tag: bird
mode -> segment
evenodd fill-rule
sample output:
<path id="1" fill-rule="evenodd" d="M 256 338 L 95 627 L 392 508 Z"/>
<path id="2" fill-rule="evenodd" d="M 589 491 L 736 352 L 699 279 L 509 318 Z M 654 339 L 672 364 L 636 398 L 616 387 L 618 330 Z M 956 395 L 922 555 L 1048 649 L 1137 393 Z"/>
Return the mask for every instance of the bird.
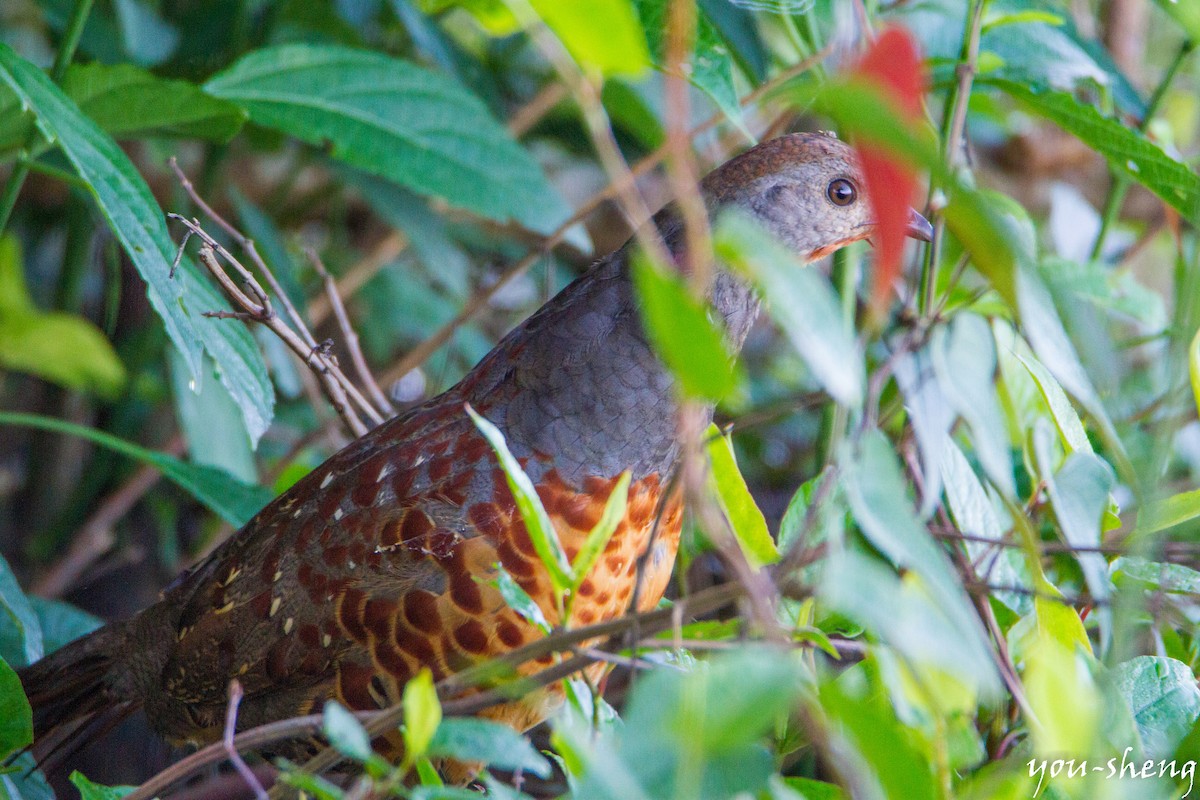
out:
<path id="1" fill-rule="evenodd" d="M 529 643 L 544 633 L 507 605 L 496 585 L 499 565 L 538 604 L 550 625 L 587 625 L 656 606 L 668 585 L 680 537 L 683 503 L 670 478 L 682 454 L 675 427 L 680 398 L 676 379 L 655 353 L 642 324 L 631 274 L 634 239 L 597 262 L 503 338 L 461 381 L 438 396 L 393 417 L 343 448 L 276 498 L 213 552 L 163 590 L 159 600 L 127 621 L 110 623 L 18 672 L 33 711 L 36 741 L 77 741 L 142 708 L 155 731 L 174 745 L 203 745 L 222 736 L 232 679 L 242 686 L 239 729 L 318 711 L 331 699 L 353 710 L 371 710 L 399 703 L 406 683 L 424 669 L 438 680 Z M 791 133 L 756 145 L 709 173 L 699 184 L 709 214 L 740 208 L 807 263 L 872 234 L 875 224 L 853 148 L 827 133 Z M 468 404 L 498 428 L 536 489 L 569 559 L 573 559 L 624 471 L 630 472 L 627 509 L 590 575 L 579 585 L 567 620 L 560 619 L 547 569 L 540 562 L 496 456 L 465 410 Z M 741 276 L 717 268 L 706 295 L 733 352 L 739 351 L 759 311 L 759 296 Z M 483 714 L 523 732 L 553 713 L 554 699 L 545 692 L 488 709 Z M 670 253 L 679 254 L 685 242 L 681 213 L 669 205 L 652 219 Z M 908 235 L 929 240 L 930 224 L 913 210 Z M 524 669 L 539 670 L 551 662 L 546 656 Z"/>

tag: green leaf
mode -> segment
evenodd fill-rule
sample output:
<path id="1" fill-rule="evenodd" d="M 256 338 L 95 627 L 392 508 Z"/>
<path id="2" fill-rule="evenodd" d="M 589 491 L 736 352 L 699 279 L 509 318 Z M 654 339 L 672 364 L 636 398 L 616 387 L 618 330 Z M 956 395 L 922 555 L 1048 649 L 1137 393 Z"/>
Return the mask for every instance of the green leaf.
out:
<path id="1" fill-rule="evenodd" d="M 1117 686 L 1131 708 L 1146 757 L 1153 759 L 1169 759 L 1200 716 L 1200 690 L 1197 686 L 1196 677 L 1187 665 L 1174 659 L 1162 657 L 1138 656 L 1117 666 L 1114 671 Z"/>
<path id="2" fill-rule="evenodd" d="M 237 405 L 217 378 L 215 366 L 207 356 L 202 359 L 202 368 L 198 376 L 191 378 L 183 361 L 176 351 L 168 354 L 168 369 L 176 414 L 188 445 L 188 455 L 192 463 L 221 470 L 244 483 L 253 484 L 257 482 L 257 469 L 251 444 Z"/>
<path id="3" fill-rule="evenodd" d="M 25 696 L 20 680 L 15 672 L 4 660 L 0 658 L 0 760 L 33 742 L 33 731 L 32 710 Z"/>
<path id="4" fill-rule="evenodd" d="M 868 691 L 860 681 L 826 681 L 820 686 L 819 700 L 814 711 L 822 716 L 836 733 L 837 741 L 848 750 L 846 754 L 858 781 L 876 789 L 867 796 L 921 800 L 931 800 L 944 796 L 937 790 L 930 757 L 919 745 L 919 741 L 899 719 L 883 693 Z"/>
<path id="5" fill-rule="evenodd" d="M 43 72 L 19 57 L 7 45 L 0 45 L 0 78 L 16 92 L 23 107 L 35 112 L 37 126 L 47 138 L 58 143 L 82 179 L 92 187 L 97 203 L 117 237 L 147 284 L 150 301 L 165 323 L 172 341 L 188 358 L 189 365 L 194 369 L 198 364 L 201 345 L 192 320 L 182 306 L 182 286 L 167 277 L 174 254 L 169 244 L 161 212 L 150 191 L 125 154 L 53 84 Z"/>
<path id="6" fill-rule="evenodd" d="M 759 226 L 743 215 L 727 214 L 719 221 L 715 239 L 716 252 L 720 258 L 751 279 L 768 303 L 771 316 L 777 321 L 824 388 L 835 400 L 849 407 L 857 407 L 861 402 L 865 384 L 865 372 L 862 355 L 852 334 L 846 327 L 838 298 L 827 278 L 815 269 L 809 269 Z"/>
<path id="7" fill-rule="evenodd" d="M 1007 496 L 1014 496 L 1015 490 L 1008 437 L 995 386 L 997 363 L 992 333 L 986 320 L 977 315 L 965 312 L 956 315 L 948 325 L 940 326 L 934 331 L 930 348 L 938 384 L 956 410 L 970 426 L 976 454 L 986 473 L 996 487 Z"/>
<path id="8" fill-rule="evenodd" d="M 428 668 L 423 668 L 417 675 L 406 683 L 403 690 L 402 703 L 404 714 L 403 734 L 405 745 L 405 759 L 410 763 L 416 758 L 425 755 L 442 720 L 442 711 L 431 673 Z"/>
<path id="9" fill-rule="evenodd" d="M 1121 556 L 1112 563 L 1111 570 L 1115 582 L 1131 579 L 1168 594 L 1200 595 L 1200 572 L 1179 564 L 1156 562 L 1133 556 Z"/>
<path id="10" fill-rule="evenodd" d="M 942 667 L 986 692 L 998 688 L 998 678 L 983 631 L 945 553 L 916 519 L 907 496 L 906 485 L 893 448 L 883 433 L 875 430 L 864 435 L 856 452 L 847 452 L 842 480 L 853 516 L 867 540 L 905 573 L 902 586 L 886 587 L 895 580 L 880 574 L 875 579 L 876 604 L 865 599 L 870 582 L 853 577 L 845 586 L 836 586 L 838 579 L 829 575 L 834 563 L 828 564 L 822 583 L 830 602 L 854 612 L 861 623 L 874 626 L 876 633 L 903 652 L 930 650 L 918 659 L 933 659 Z M 943 641 L 940 645 L 922 648 L 916 635 L 904 637 L 898 624 L 892 625 L 879 615 L 891 615 L 889 596 L 902 592 L 911 596 L 913 631 L 923 628 Z M 922 598 L 930 607 L 917 615 L 918 598 Z M 847 580 L 844 571 L 839 579 Z"/>
<path id="11" fill-rule="evenodd" d="M 160 78 L 132 64 L 94 64 L 74 65 L 66 72 L 62 86 L 64 93 L 76 103 L 82 112 L 115 138 L 169 137 L 205 139 L 216 142 L 228 142 L 240 129 L 248 116 L 238 105 L 207 94 L 198 87 L 185 81 Z"/>
<path id="12" fill-rule="evenodd" d="M 1049 423 L 1043 419 L 1037 424 L 1033 433 L 1035 459 L 1038 473 L 1046 487 L 1058 524 L 1057 529 L 1062 539 L 1074 548 L 1085 548 L 1074 553 L 1091 594 L 1102 604 L 1111 594 L 1108 565 L 1103 555 L 1096 552 L 1087 552 L 1086 548 L 1097 548 L 1101 543 L 1101 525 L 1115 480 L 1111 467 L 1094 453 L 1074 453 L 1069 455 L 1057 472 L 1053 471 L 1050 442 L 1052 435 Z M 1102 607 L 1097 611 L 1101 624 L 1102 641 L 1106 644 L 1111 633 L 1112 615 L 1108 608 Z"/>
<path id="13" fill-rule="evenodd" d="M 74 770 L 69 777 L 71 782 L 79 790 L 82 800 L 120 800 L 138 787 L 130 786 L 105 786 L 94 783 L 88 779 L 80 772 Z"/>
<path id="14" fill-rule="evenodd" d="M 563 592 L 571 587 L 573 578 L 571 568 L 557 534 L 532 482 L 508 448 L 503 435 L 495 426 L 467 405 L 466 411 L 495 452 L 535 550 L 547 571 L 556 591 Z"/>
<path id="15" fill-rule="evenodd" d="M 166 454 L 150 450 L 103 432 L 52 418 L 32 414 L 0 412 L 0 425 L 21 425 L 81 437 L 126 456 L 151 465 L 162 471 L 163 475 L 189 493 L 205 506 L 235 527 L 241 527 L 274 497 L 273 493 L 265 487 L 243 483 L 218 470 L 186 463 Z"/>
<path id="16" fill-rule="evenodd" d="M 1200 330 L 1199 328 L 1190 343 L 1188 351 L 1189 374 L 1193 395 L 1193 399 L 1196 404 L 1198 411 L 1200 411 Z"/>
<path id="17" fill-rule="evenodd" d="M 370 759 L 373 754 L 369 734 L 356 717 L 344 707 L 335 701 L 327 701 L 323 707 L 322 714 L 322 729 L 325 736 L 337 751 L 358 762 L 364 762 Z"/>
<path id="18" fill-rule="evenodd" d="M 34 595 L 27 598 L 36 615 L 42 634 L 44 654 L 50 654 L 76 639 L 94 631 L 104 624 L 100 619 L 66 602 L 47 599 Z"/>
<path id="19" fill-rule="evenodd" d="M 1128 457 L 1099 396 L 1078 357 L 1047 288 L 1039 275 L 1031 269 L 1022 268 L 1019 273 L 1018 290 L 1018 304 L 1021 316 L 1022 327 L 1034 352 L 1046 368 L 1089 414 L 1100 430 L 1118 465 L 1128 463 Z"/>
<path id="20" fill-rule="evenodd" d="M 0 368 L 31 374 L 69 389 L 94 392 L 104 397 L 114 398 L 125 384 L 126 375 L 124 367 L 104 334 L 85 318 L 71 314 L 41 311 L 34 306 L 25 285 L 24 272 L 19 243 L 14 236 L 0 236 Z"/>
<path id="21" fill-rule="evenodd" d="M 156 9 L 140 0 L 114 0 L 114 9 L 119 24 L 125 50 L 134 62 L 144 66 L 153 66 L 163 63 L 175 52 L 180 40 L 180 32 L 160 16 Z"/>
<path id="22" fill-rule="evenodd" d="M 6 765 L 7 771 L 0 769 L 0 800 L 55 800 L 55 794 L 41 770 L 37 768 L 37 763 L 32 752 L 26 751 Z"/>
<path id="23" fill-rule="evenodd" d="M 744 478 L 739 470 L 731 441 L 723 435 L 715 425 L 710 424 L 705 436 L 707 453 L 710 460 L 712 485 L 741 549 L 752 567 L 757 567 L 777 561 L 781 555 L 771 536 L 764 516 L 755 501 Z"/>
<path id="24" fill-rule="evenodd" d="M 506 605 L 528 622 L 536 626 L 545 633 L 549 633 L 551 628 L 540 607 L 498 562 L 495 566 L 496 576 L 493 583 L 505 601 Z"/>
<path id="25" fill-rule="evenodd" d="M 737 386 L 741 379 L 723 334 L 710 317 L 708 306 L 693 297 L 685 281 L 653 264 L 641 253 L 634 257 L 632 273 L 641 316 L 648 337 L 656 352 L 678 380 L 682 392 L 689 397 L 716 401 L 725 397 Z"/>
<path id="26" fill-rule="evenodd" d="M 948 509 L 959 529 L 970 536 L 997 542 L 996 548 L 980 541 L 965 541 L 965 548 L 972 563 L 981 565 L 989 583 L 999 586 L 1028 587 L 1029 581 L 1023 569 L 1023 555 L 1013 548 L 1001 545 L 1004 539 L 1004 529 L 987 493 L 972 469 L 966 457 L 949 435 L 943 437 L 944 455 L 941 461 Z M 997 591 L 995 597 L 1017 613 L 1027 613 L 1030 608 L 1029 596 L 1021 593 Z"/>
<path id="27" fill-rule="evenodd" d="M 748 139 L 754 140 L 744 128 L 733 75 L 733 61 L 727 47 L 716 30 L 701 9 L 697 8 L 694 47 L 687 74 L 688 80 L 710 98 L 722 112 L 744 132 Z M 633 0 L 648 41 L 650 54 L 655 67 L 665 69 L 669 0 Z"/>
<path id="28" fill-rule="evenodd" d="M 1140 534 L 1152 533 L 1200 518 L 1200 489 L 1179 493 L 1148 505 L 1138 510 L 1137 529 Z"/>
<path id="29" fill-rule="evenodd" d="M 150 302 L 165 324 L 169 336 L 195 374 L 199 368 L 202 349 L 210 351 L 220 368 L 222 381 L 240 406 L 253 442 L 257 440 L 269 425 L 273 408 L 273 396 L 260 353 L 244 326 L 213 324 L 220 321 L 200 319 L 200 312 L 228 308 L 227 304 L 195 274 L 194 266 L 186 262 L 174 281 L 169 274 L 176 250 L 167 233 L 162 212 L 146 184 L 122 150 L 98 126 L 83 114 L 42 71 L 17 56 L 7 45 L 0 44 L 0 80 L 12 87 L 21 99 L 21 105 L 35 112 L 38 129 L 60 147 L 80 177 L 91 187 L 97 204 L 116 237 L 147 284 Z"/>
<path id="30" fill-rule="evenodd" d="M 7 620 L 0 625 L 0 645 L 4 645 L 0 653 L 3 659 L 19 667 L 28 665 L 40 659 L 44 653 L 42 630 L 36 615 L 28 599 L 21 589 L 7 561 L 0 555 L 0 611 Z"/>
<path id="31" fill-rule="evenodd" d="M 1174 19 L 1192 41 L 1200 41 L 1200 5 L 1184 0 L 1156 0 L 1156 4 Z"/>
<path id="32" fill-rule="evenodd" d="M 808 778 L 796 777 L 785 777 L 781 780 L 787 787 L 797 793 L 804 800 L 847 800 L 847 796 L 840 786 Z M 786 800 L 782 796 L 777 800 Z"/>
<path id="33" fill-rule="evenodd" d="M 1080 418 L 1061 386 L 1039 361 L 1031 355 L 1027 356 L 1018 352 L 1014 354 L 1030 373 L 1049 409 L 1063 443 L 1074 453 L 1090 453 L 1094 451 Z"/>
<path id="34" fill-rule="evenodd" d="M 628 491 L 631 478 L 631 472 L 627 470 L 620 475 L 605 504 L 601 517 L 589 532 L 572 563 L 573 579 L 571 590 L 574 591 L 589 575 L 594 565 L 604 550 L 626 513 L 628 501 Z"/>
<path id="35" fill-rule="evenodd" d="M 1083 103 L 1067 92 L 1053 91 L 1040 86 L 1003 80 L 981 78 L 982 82 L 1001 89 L 1034 112 L 1055 123 L 1104 156 L 1113 170 L 1144 186 L 1189 219 L 1200 206 L 1200 177 L 1186 165 L 1170 157 L 1144 135 L 1103 114 L 1092 105 Z"/>
<path id="36" fill-rule="evenodd" d="M 465 762 L 479 762 L 509 771 L 522 770 L 542 778 L 548 777 L 551 771 L 549 762 L 535 750 L 528 740 L 508 726 L 482 719 L 472 718 L 445 718 L 441 723 L 429 744 L 428 752 L 432 758 L 450 758 Z"/>
<path id="37" fill-rule="evenodd" d="M 596 71 L 605 76 L 614 75 L 639 76 L 650 66 L 645 34 L 629 0 L 573 0 L 567 3 L 556 0 L 530 0 L 532 6 L 545 23 L 559 38 L 575 60 L 588 71 Z"/>
<path id="38" fill-rule="evenodd" d="M 551 232 L 570 214 L 533 159 L 509 135 L 476 97 L 445 76 L 382 54 L 326 45 L 291 44 L 254 50 L 204 85 L 209 93 L 242 105 L 256 124 L 274 128 L 314 145 L 327 145 L 335 158 L 424 194 L 443 198 L 450 203 L 495 220 L 512 219 L 537 232 Z"/>

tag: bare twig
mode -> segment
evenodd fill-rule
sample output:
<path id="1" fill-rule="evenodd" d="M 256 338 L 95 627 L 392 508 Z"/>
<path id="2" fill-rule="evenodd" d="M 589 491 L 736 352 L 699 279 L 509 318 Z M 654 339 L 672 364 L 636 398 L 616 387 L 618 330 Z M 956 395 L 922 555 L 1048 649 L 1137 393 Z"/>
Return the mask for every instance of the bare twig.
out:
<path id="1" fill-rule="evenodd" d="M 556 81 L 550 81 L 544 86 L 527 102 L 515 111 L 508 123 L 508 129 L 512 135 L 519 138 L 526 133 L 543 118 L 551 110 L 568 96 L 568 91 L 565 85 Z"/>
<path id="2" fill-rule="evenodd" d="M 389 415 L 395 414 L 395 409 L 376 381 L 367 363 L 361 348 L 359 337 L 351 323 L 335 283 L 315 249 L 307 248 L 306 253 L 324 284 L 327 296 L 359 379 L 370 394 L 377 408 Z"/>
<path id="3" fill-rule="evenodd" d="M 183 189 L 194 204 L 210 219 L 229 235 L 247 254 L 253 264 L 257 267 L 291 320 L 296 329 L 310 346 L 315 346 L 315 341 L 297 310 L 257 250 L 254 241 L 246 236 L 214 210 L 198 193 L 193 184 L 179 166 L 175 157 L 170 157 L 169 165 Z M 193 232 L 189 227 L 180 246 L 175 262 L 177 264 L 185 246 Z"/>
<path id="4" fill-rule="evenodd" d="M 243 696 L 243 690 L 239 681 L 235 678 L 229 682 L 229 696 L 226 719 L 222 740 L 222 744 L 229 760 L 247 785 L 251 788 L 258 800 L 267 800 L 267 793 L 254 773 L 246 763 L 235 746 L 234 741 L 239 704 Z"/>
<path id="5" fill-rule="evenodd" d="M 351 405 L 349 397 L 376 425 L 383 421 L 383 415 L 374 409 L 338 367 L 335 360 L 321 349 L 304 327 L 304 334 L 299 334 L 274 312 L 269 297 L 255 278 L 235 257 L 201 227 L 197 220 L 190 220 L 180 215 L 171 213 L 167 216 L 180 222 L 204 243 L 198 251 L 199 260 L 238 305 L 255 321 L 266 326 L 276 335 L 315 372 L 328 399 L 355 436 L 362 436 L 369 429 Z M 217 254 L 240 275 L 249 295 L 235 284 L 218 260 Z"/>
<path id="6" fill-rule="evenodd" d="M 965 160 L 964 140 L 966 119 L 972 84 L 978 69 L 978 54 L 982 28 L 985 0 L 972 0 L 960 56 L 956 69 L 957 85 L 947 97 L 943 133 L 944 159 L 948 168 L 953 169 Z M 933 216 L 933 235 L 926 253 L 926 259 L 922 266 L 918 297 L 918 310 L 923 314 L 932 308 L 937 286 L 937 274 L 945 226 L 945 220 L 939 209 L 930 209 Z M 936 188 L 931 184 L 930 191 L 931 199 Z"/>

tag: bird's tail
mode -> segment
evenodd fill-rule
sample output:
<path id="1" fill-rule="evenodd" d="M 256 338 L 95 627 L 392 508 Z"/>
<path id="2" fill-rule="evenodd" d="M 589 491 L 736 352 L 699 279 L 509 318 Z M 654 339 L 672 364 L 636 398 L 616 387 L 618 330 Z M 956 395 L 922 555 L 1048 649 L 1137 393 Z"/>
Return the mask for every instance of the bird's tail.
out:
<path id="1" fill-rule="evenodd" d="M 104 626 L 19 671 L 19 677 L 32 708 L 35 739 L 34 749 L 41 767 L 49 769 L 87 743 L 109 731 L 137 708 L 141 703 L 132 692 L 126 666 L 133 654 L 126 652 L 130 639 L 126 629 L 132 622 Z"/>

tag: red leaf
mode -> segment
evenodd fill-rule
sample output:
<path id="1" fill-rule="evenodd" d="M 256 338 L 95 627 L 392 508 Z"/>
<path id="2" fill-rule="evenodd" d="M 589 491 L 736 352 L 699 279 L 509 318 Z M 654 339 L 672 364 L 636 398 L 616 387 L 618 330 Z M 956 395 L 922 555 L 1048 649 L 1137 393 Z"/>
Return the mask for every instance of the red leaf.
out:
<path id="1" fill-rule="evenodd" d="M 877 225 L 873 238 L 878 248 L 872 295 L 872 307 L 880 310 L 885 307 L 888 293 L 899 274 L 911 207 L 918 186 L 916 174 L 909 165 L 878 149 L 860 142 L 857 146 L 867 191 Z M 916 124 L 921 114 L 921 104 L 926 82 L 916 44 L 911 34 L 902 28 L 890 27 L 883 32 L 864 55 L 855 69 L 856 75 L 877 84 L 895 103 L 898 109 Z"/>

